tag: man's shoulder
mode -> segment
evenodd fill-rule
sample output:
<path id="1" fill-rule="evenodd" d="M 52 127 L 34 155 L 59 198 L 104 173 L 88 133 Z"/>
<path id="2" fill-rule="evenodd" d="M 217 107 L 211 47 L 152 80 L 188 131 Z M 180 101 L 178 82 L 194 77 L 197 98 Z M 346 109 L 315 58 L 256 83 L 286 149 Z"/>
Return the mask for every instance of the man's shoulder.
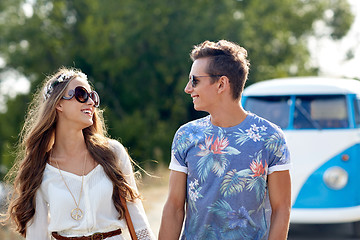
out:
<path id="1" fill-rule="evenodd" d="M 249 124 L 252 125 L 254 124 L 260 127 L 266 128 L 267 132 L 281 132 L 282 134 L 282 130 L 279 126 L 272 122 L 264 118 L 253 113 L 248 113 L 249 118 Z"/>
<path id="2" fill-rule="evenodd" d="M 184 124 L 179 127 L 178 131 L 181 131 L 186 130 L 190 128 L 205 127 L 207 127 L 211 125 L 210 122 L 210 115 L 207 115 L 207 116 L 197 119 L 191 121 Z"/>

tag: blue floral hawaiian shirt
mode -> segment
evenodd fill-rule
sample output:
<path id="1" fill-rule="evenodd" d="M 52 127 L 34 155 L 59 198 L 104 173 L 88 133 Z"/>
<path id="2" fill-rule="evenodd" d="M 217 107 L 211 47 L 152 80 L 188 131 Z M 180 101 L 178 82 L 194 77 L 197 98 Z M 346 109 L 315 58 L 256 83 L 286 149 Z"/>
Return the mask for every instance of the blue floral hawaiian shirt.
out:
<path id="1" fill-rule="evenodd" d="M 267 239 L 269 230 L 271 210 L 267 189 L 267 176 L 273 172 L 286 170 L 290 169 L 290 157 L 283 133 L 278 126 L 252 113 L 248 113 L 246 119 L 237 126 L 225 128 L 215 126 L 210 122 L 210 115 L 181 126 L 175 134 L 172 146 L 172 157 L 169 169 L 182 172 L 187 174 L 186 218 L 182 238 L 187 240 L 236 239 L 248 240 Z"/>

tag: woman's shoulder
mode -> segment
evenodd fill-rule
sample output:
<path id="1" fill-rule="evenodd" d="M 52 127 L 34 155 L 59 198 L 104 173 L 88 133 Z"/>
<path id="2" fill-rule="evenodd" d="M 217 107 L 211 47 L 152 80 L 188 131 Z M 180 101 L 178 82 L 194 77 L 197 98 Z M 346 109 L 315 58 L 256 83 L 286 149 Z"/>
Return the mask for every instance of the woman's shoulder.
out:
<path id="1" fill-rule="evenodd" d="M 117 140 L 109 138 L 108 140 L 109 144 L 109 146 L 111 149 L 117 153 L 119 153 L 125 151 L 126 153 L 125 147 Z"/>
<path id="2" fill-rule="evenodd" d="M 117 140 L 113 139 L 108 139 L 110 149 L 114 152 L 116 156 L 119 156 L 120 160 L 122 160 L 128 156 L 127 151 L 123 145 Z"/>

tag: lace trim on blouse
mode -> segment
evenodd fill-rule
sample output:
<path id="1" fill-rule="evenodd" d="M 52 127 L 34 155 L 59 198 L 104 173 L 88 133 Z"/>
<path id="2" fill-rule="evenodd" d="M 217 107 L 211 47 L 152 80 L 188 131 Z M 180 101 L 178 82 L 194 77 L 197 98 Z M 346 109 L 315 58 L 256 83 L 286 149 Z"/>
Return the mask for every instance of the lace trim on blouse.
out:
<path id="1" fill-rule="evenodd" d="M 141 230 L 135 231 L 136 233 L 136 237 L 137 235 L 138 240 L 150 240 L 154 239 L 152 238 L 150 233 L 147 228 Z"/>

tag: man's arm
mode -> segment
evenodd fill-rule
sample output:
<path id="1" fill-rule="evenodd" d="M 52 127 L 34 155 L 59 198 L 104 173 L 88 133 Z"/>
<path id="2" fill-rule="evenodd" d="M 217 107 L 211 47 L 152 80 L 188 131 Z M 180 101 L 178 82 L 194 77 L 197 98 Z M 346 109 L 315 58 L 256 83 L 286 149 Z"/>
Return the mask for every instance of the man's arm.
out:
<path id="1" fill-rule="evenodd" d="M 186 179 L 187 175 L 184 173 L 175 171 L 171 171 L 169 179 L 169 189 L 168 198 L 165 204 L 163 211 L 160 229 L 159 234 L 159 240 L 178 240 L 180 236 L 184 218 L 185 213 L 184 206 L 185 208 L 186 186 Z"/>
<path id="2" fill-rule="evenodd" d="M 268 185 L 269 197 L 272 210 L 270 229 L 269 236 L 268 240 L 283 240 L 287 239 L 291 206 L 291 183 L 289 170 L 284 171 L 280 171 L 271 173 L 268 177 Z"/>

